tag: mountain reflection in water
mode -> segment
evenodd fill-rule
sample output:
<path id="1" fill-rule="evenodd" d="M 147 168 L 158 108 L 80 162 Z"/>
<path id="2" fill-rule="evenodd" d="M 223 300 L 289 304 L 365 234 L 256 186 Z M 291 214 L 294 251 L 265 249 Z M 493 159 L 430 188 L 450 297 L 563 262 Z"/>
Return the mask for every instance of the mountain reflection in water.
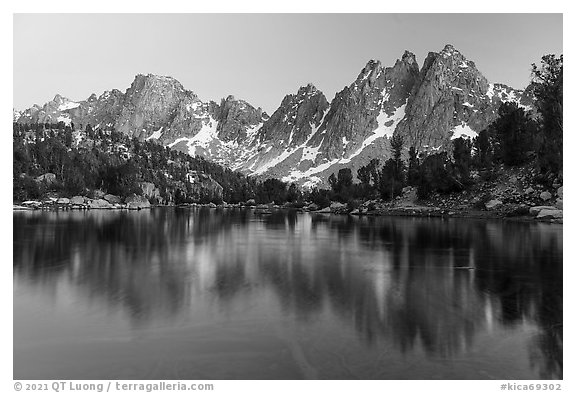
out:
<path id="1" fill-rule="evenodd" d="M 332 216 L 284 211 L 263 215 L 240 209 L 157 209 L 145 211 L 14 212 L 14 378 L 19 379 L 296 379 L 301 378 L 356 379 L 562 379 L 562 225 L 475 220 Z"/>

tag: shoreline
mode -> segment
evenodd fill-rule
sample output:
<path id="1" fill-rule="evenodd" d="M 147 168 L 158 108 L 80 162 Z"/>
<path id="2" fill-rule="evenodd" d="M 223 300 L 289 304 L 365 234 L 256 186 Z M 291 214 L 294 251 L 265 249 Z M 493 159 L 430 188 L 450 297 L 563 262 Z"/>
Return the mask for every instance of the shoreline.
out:
<path id="1" fill-rule="evenodd" d="M 530 222 L 538 222 L 563 224 L 563 218 L 539 218 L 534 215 L 527 214 L 523 215 L 509 215 L 502 211 L 472 210 L 462 210 L 442 209 L 437 207 L 423 206 L 405 206 L 384 208 L 367 211 L 360 211 L 356 209 L 351 211 L 326 208 L 322 209 L 311 209 L 307 207 L 301 207 L 274 205 L 218 204 L 211 203 L 205 204 L 198 203 L 175 205 L 155 205 L 131 207 L 124 204 L 118 204 L 104 207 L 81 205 L 60 204 L 56 203 L 44 204 L 38 200 L 27 205 L 19 204 L 13 204 L 13 212 L 22 211 L 75 211 L 108 210 L 139 211 L 144 209 L 165 208 L 190 209 L 195 208 L 226 209 L 242 209 L 251 210 L 258 215 L 265 215 L 272 214 L 277 211 L 287 211 L 291 210 L 301 213 L 308 213 L 320 215 L 350 216 L 361 217 L 409 217 L 432 218 L 459 218 Z"/>

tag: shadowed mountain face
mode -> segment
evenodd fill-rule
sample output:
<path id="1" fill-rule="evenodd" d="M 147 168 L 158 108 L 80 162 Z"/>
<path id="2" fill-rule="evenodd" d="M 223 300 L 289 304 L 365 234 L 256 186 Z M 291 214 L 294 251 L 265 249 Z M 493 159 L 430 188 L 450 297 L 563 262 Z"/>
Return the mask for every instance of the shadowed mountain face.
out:
<path id="1" fill-rule="evenodd" d="M 84 101 L 74 102 L 59 95 L 42 107 L 37 105 L 22 112 L 14 112 L 14 119 L 19 122 L 72 122 L 77 126 L 90 124 L 97 129 L 112 128 L 142 140 L 151 140 L 191 154 L 201 156 L 243 172 L 312 185 L 325 182 L 329 175 L 345 165 L 355 170 L 373 158 L 386 159 L 389 155 L 389 140 L 395 131 L 405 137 L 406 151 L 411 145 L 420 150 L 438 151 L 446 149 L 451 139 L 461 136 L 469 138 L 474 136 L 496 118 L 497 111 L 502 102 L 513 101 L 529 110 L 532 104 L 532 90 L 519 91 L 501 84 L 490 84 L 470 60 L 450 45 L 439 52 L 430 52 L 420 69 L 413 53 L 407 51 L 390 67 L 384 67 L 379 61 L 370 60 L 352 83 L 341 91 L 330 101 L 312 84 L 299 88 L 295 94 L 288 94 L 271 116 L 248 103 L 230 96 L 220 102 L 203 102 L 194 92 L 185 89 L 175 78 L 154 75 L 138 75 L 125 93 L 113 90 L 98 97 L 94 94 Z"/>
<path id="2" fill-rule="evenodd" d="M 341 217 L 280 212 L 262 217 L 245 210 L 156 209 L 136 213 L 105 211 L 67 213 L 27 212 L 14 214 L 14 367 L 17 378 L 126 377 L 153 378 L 260 379 L 264 378 L 457 379 L 535 379 L 562 378 L 562 227 L 545 224 L 461 220 Z"/>

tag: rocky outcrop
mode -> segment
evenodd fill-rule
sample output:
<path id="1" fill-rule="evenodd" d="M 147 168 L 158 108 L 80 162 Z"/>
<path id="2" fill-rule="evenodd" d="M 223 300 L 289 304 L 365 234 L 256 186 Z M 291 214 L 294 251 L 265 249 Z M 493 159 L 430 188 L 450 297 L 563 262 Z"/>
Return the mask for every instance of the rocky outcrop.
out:
<path id="1" fill-rule="evenodd" d="M 403 117 L 402 109 L 412 89 L 418 75 L 418 66 L 414 55 L 406 51 L 391 69 L 383 67 L 380 61 L 372 60 L 364 67 L 354 82 L 336 95 L 330 106 L 330 110 L 327 114 L 325 122 L 321 126 L 319 132 L 311 141 L 314 146 L 320 144 L 320 148 L 326 161 L 338 158 L 345 158 L 367 146 L 366 141 L 371 137 L 391 137 L 399 120 Z"/>
<path id="2" fill-rule="evenodd" d="M 306 149 L 310 140 L 315 134 L 320 126 L 329 105 L 323 93 L 312 84 L 300 88 L 296 94 L 290 94 L 284 97 L 280 106 L 258 130 L 250 145 L 256 152 L 240 167 L 261 175 L 270 168 L 286 162 L 293 162 L 288 166 L 293 167 L 300 162 L 307 160 L 314 161 L 314 156 L 308 155 Z"/>
<path id="3" fill-rule="evenodd" d="M 265 114 L 261 108 L 255 108 L 244 100 L 236 100 L 233 96 L 229 96 L 225 99 L 222 99 L 220 105 L 212 104 L 210 108 L 214 118 L 218 123 L 216 129 L 220 140 L 224 142 L 229 142 L 234 141 L 241 144 L 249 137 L 248 133 L 261 124 Z"/>
<path id="4" fill-rule="evenodd" d="M 47 185 L 51 185 L 55 183 L 56 183 L 56 175 L 52 173 L 46 173 L 44 174 L 39 176 L 35 178 L 35 181 L 39 183 L 42 183 Z"/>
<path id="5" fill-rule="evenodd" d="M 148 137 L 161 126 L 169 123 L 171 117 L 181 102 L 188 96 L 193 99 L 192 94 L 186 92 L 182 85 L 175 78 L 152 75 L 137 75 L 130 88 L 126 91 L 123 107 L 119 117 L 116 121 L 115 126 L 116 130 L 125 134 L 142 139 Z"/>
<path id="6" fill-rule="evenodd" d="M 270 176 L 280 177 L 285 181 L 297 181 L 312 185 L 325 180 L 331 174 L 343 167 L 351 167 L 354 172 L 362 165 L 367 164 L 374 156 L 382 159 L 389 155 L 389 140 L 392 136 L 397 125 L 404 116 L 405 104 L 418 74 L 418 66 L 414 55 L 408 51 L 391 67 L 386 68 L 378 61 L 372 60 L 363 68 L 354 82 L 335 95 L 321 124 L 302 149 L 301 155 L 284 155 L 284 160 L 268 170 Z"/>
<path id="7" fill-rule="evenodd" d="M 405 119 L 398 125 L 398 130 L 405 138 L 408 145 L 416 147 L 418 151 L 447 148 L 451 139 L 461 136 L 472 137 L 485 128 L 496 118 L 498 108 L 504 101 L 514 101 L 526 104 L 530 103 L 529 97 L 518 91 L 501 84 L 490 84 L 478 70 L 474 62 L 466 59 L 460 52 L 451 45 L 446 45 L 440 53 L 430 52 L 425 60 L 407 104 Z"/>
<path id="8" fill-rule="evenodd" d="M 155 198 L 157 201 L 160 197 L 160 190 L 156 187 L 154 183 L 148 182 L 141 182 L 140 181 L 139 186 L 142 191 L 143 196 L 144 196 L 149 199 Z"/>
<path id="9" fill-rule="evenodd" d="M 215 200 L 222 200 L 223 192 L 223 187 L 210 176 L 210 175 L 202 173 L 194 173 L 188 175 L 188 180 L 190 184 L 191 193 L 193 193 L 189 196 L 193 199 L 200 200 L 210 199 Z"/>
<path id="10" fill-rule="evenodd" d="M 138 210 L 144 208 L 149 208 L 152 206 L 151 205 L 147 198 L 143 196 L 137 195 L 133 194 L 135 195 L 128 196 L 125 200 L 126 207 L 131 210 Z"/>

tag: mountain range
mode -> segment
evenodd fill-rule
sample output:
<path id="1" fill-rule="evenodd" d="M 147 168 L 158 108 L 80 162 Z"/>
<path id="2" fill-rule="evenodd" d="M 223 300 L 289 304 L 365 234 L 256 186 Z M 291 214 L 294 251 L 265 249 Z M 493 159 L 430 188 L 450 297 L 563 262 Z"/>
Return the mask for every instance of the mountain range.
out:
<path id="1" fill-rule="evenodd" d="M 329 175 L 344 167 L 352 168 L 354 172 L 375 157 L 382 162 L 390 156 L 389 140 L 395 132 L 403 136 L 405 149 L 413 146 L 419 151 L 435 152 L 448 149 L 451 140 L 460 137 L 471 138 L 490 124 L 497 116 L 499 106 L 504 102 L 513 101 L 527 110 L 533 106 L 533 94 L 530 85 L 524 90 L 517 90 L 503 84 L 491 83 L 481 74 L 476 65 L 451 45 L 447 45 L 439 52 L 430 52 L 420 68 L 414 54 L 407 51 L 390 67 L 384 67 L 380 61 L 370 60 L 350 85 L 345 87 L 330 101 L 312 84 L 300 87 L 295 93 L 286 95 L 279 106 L 271 115 L 243 100 L 230 96 L 218 102 L 205 102 L 174 78 L 154 75 L 137 75 L 131 85 L 124 93 L 115 89 L 77 102 L 58 95 L 42 106 L 37 105 L 20 112 L 14 110 L 14 121 L 22 123 L 73 122 L 77 128 L 89 124 L 95 129 L 115 129 L 127 135 L 143 140 L 153 141 L 193 155 L 197 155 L 247 174 L 277 178 L 309 187 L 325 183 Z"/>

